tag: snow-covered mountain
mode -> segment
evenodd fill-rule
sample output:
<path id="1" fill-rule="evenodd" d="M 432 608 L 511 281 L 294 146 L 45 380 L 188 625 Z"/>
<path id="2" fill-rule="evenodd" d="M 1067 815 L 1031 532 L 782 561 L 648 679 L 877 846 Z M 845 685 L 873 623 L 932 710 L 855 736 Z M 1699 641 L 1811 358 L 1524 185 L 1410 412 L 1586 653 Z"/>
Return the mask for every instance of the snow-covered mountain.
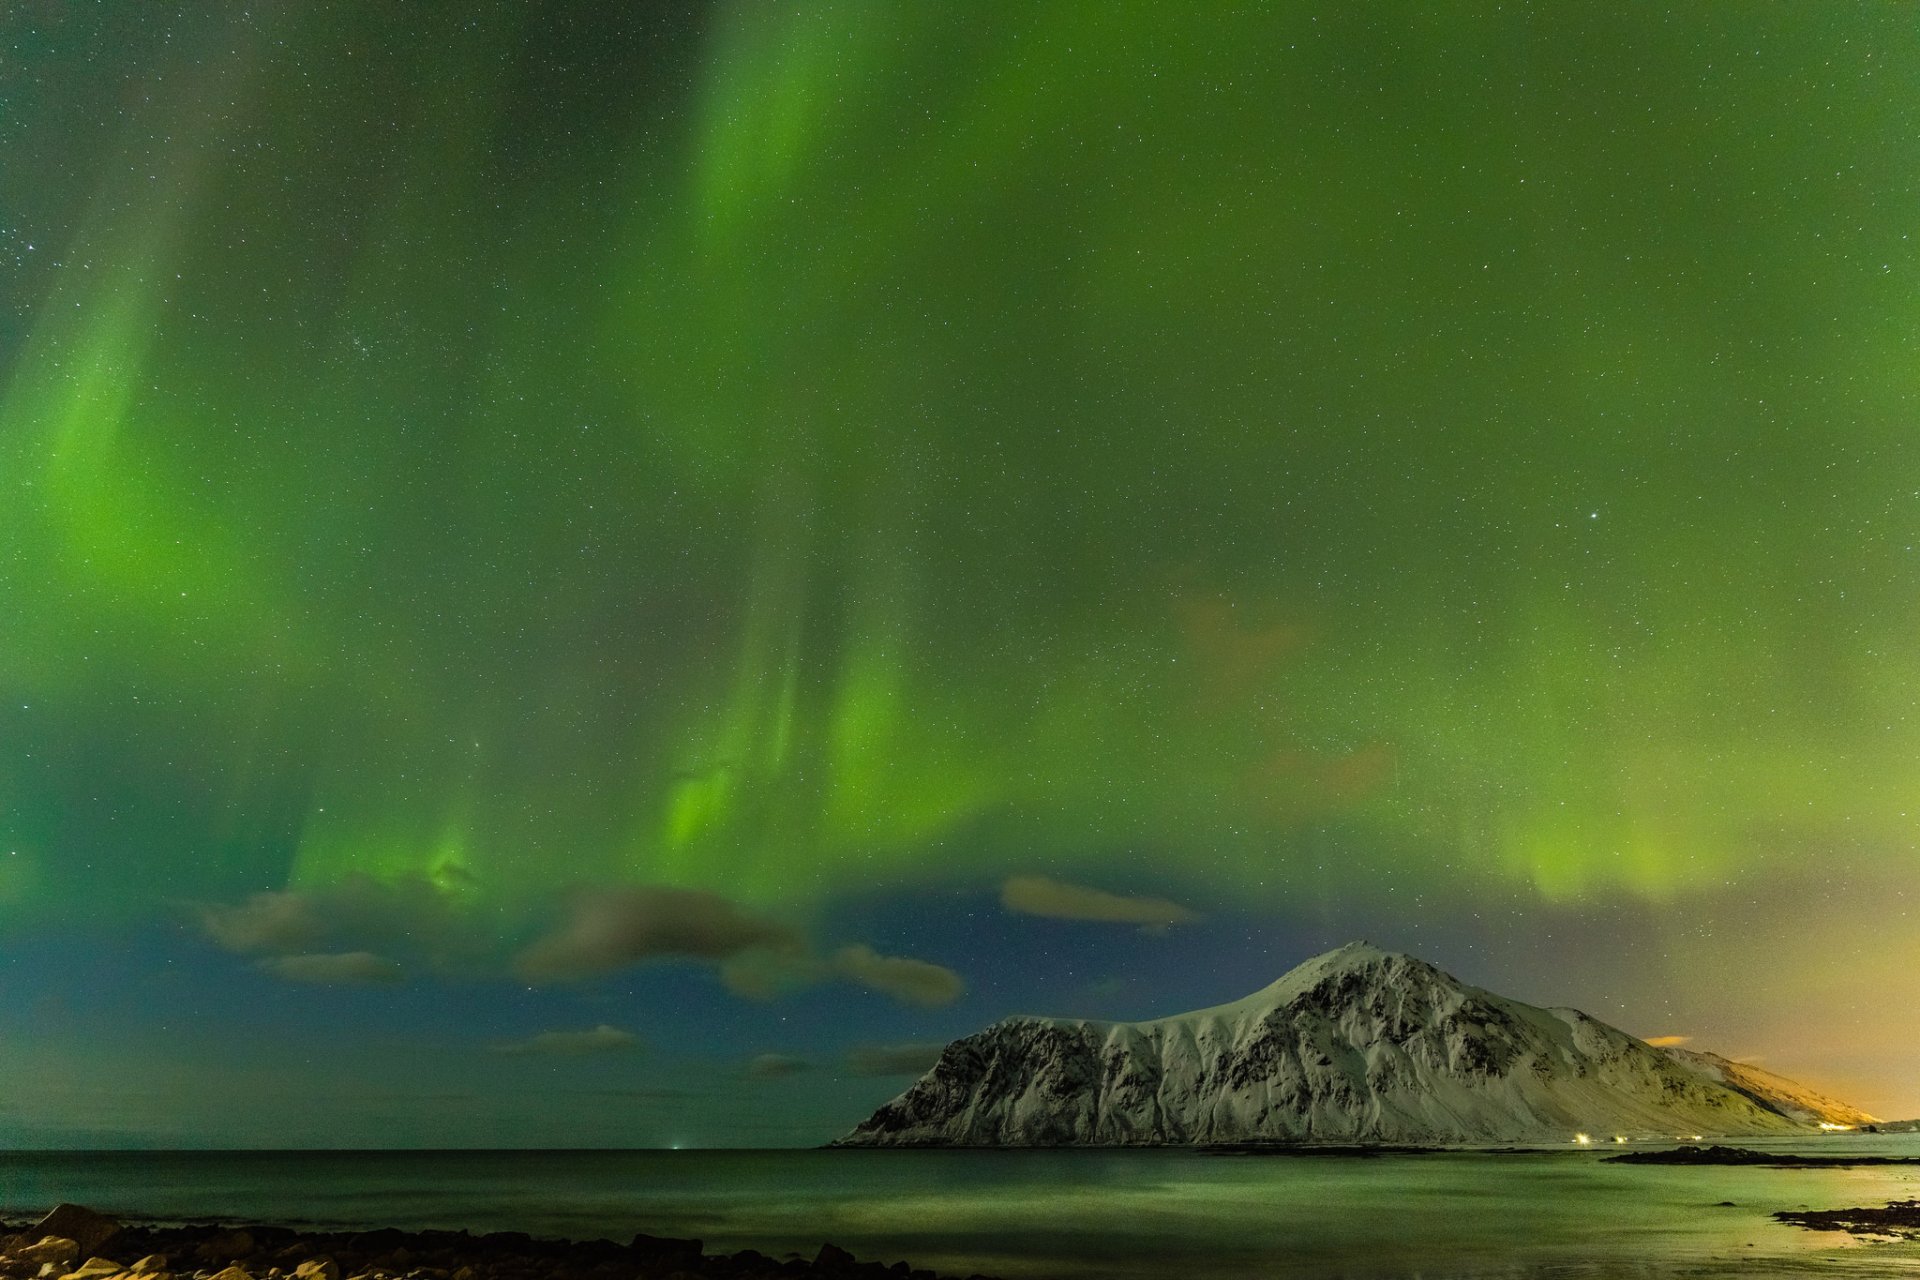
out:
<path id="1" fill-rule="evenodd" d="M 1851 1105 L 1834 1099 L 1811 1088 L 1753 1065 L 1728 1059 L 1715 1054 L 1668 1046 L 1663 1051 L 1686 1067 L 1709 1079 L 1724 1084 L 1769 1109 L 1805 1124 L 1839 1126 L 1855 1128 L 1879 1123 L 1875 1117 Z"/>
<path id="2" fill-rule="evenodd" d="M 1357 942 L 1308 961 L 1245 1000 L 1201 1011 L 1136 1024 L 1015 1016 L 948 1045 L 933 1069 L 838 1142 L 850 1146 L 994 1146 L 1135 1145 L 1252 1142 L 1482 1144 L 1715 1135 L 1781 1135 L 1811 1128 L 1607 1025 L 1571 1009 L 1541 1009 L 1467 985 L 1422 961 Z"/>

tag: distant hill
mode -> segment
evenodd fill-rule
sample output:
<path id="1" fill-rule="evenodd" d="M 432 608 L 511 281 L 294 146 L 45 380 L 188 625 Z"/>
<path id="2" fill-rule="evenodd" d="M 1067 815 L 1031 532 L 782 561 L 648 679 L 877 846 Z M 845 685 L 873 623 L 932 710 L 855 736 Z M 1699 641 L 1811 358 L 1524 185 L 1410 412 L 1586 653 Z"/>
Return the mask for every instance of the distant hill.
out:
<path id="1" fill-rule="evenodd" d="M 1826 1124 L 1856 1128 L 1879 1123 L 1874 1116 L 1779 1075 L 1714 1054 L 1670 1047 L 1662 1051 L 1704 1077 L 1725 1084 L 1765 1107 L 1793 1119 L 1814 1125 Z"/>
<path id="2" fill-rule="evenodd" d="M 1566 1143 L 1586 1134 L 1591 1140 L 1800 1134 L 1815 1126 L 1807 1102 L 1820 1096 L 1784 1081 L 1768 1095 L 1742 1071 L 1736 1087 L 1726 1069 L 1668 1054 L 1576 1010 L 1539 1008 L 1473 987 L 1418 959 L 1356 943 L 1307 961 L 1258 993 L 1217 1008 L 1137 1023 L 1015 1016 L 950 1044 L 930 1071 L 839 1141 L 844 1146 L 993 1146 L 1152 1145 L 1257 1142 L 1436 1144 Z M 1818 1114 L 1864 1114 L 1822 1097 Z M 1765 1099 L 1792 1096 L 1793 1115 Z"/>

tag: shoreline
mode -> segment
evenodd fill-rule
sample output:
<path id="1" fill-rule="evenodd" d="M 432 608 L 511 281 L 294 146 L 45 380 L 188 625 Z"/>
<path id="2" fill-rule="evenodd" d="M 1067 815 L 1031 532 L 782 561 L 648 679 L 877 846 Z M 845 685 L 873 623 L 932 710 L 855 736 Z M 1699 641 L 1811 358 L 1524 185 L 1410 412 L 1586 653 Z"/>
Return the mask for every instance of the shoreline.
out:
<path id="1" fill-rule="evenodd" d="M 774 1258 L 752 1249 L 708 1255 L 700 1239 L 636 1235 L 627 1243 L 537 1237 L 518 1232 L 381 1229 L 328 1231 L 226 1219 L 181 1223 L 105 1216 L 76 1205 L 62 1204 L 35 1223 L 0 1221 L 0 1277 L 9 1280 L 956 1280 L 904 1262 L 863 1261 L 828 1241 L 811 1258 L 797 1253 Z M 964 1280 L 991 1280 L 976 1274 Z"/>

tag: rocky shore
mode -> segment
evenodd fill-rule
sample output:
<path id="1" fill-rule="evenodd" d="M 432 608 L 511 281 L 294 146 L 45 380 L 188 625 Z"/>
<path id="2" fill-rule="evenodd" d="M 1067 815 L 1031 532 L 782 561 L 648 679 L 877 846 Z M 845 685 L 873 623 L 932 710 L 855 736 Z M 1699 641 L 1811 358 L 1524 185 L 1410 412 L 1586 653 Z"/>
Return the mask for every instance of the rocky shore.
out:
<path id="1" fill-rule="evenodd" d="M 1606 1163 L 1694 1166 L 1746 1166 L 1784 1168 L 1846 1168 L 1920 1164 L 1920 1158 L 1867 1155 L 1805 1155 L 1763 1152 L 1745 1148 L 1714 1145 L 1705 1147 L 1685 1145 L 1673 1149 L 1633 1152 L 1603 1158 Z"/>
<path id="2" fill-rule="evenodd" d="M 862 1260 L 828 1242 L 812 1257 L 772 1258 L 752 1250 L 729 1254 L 705 1254 L 701 1240 L 636 1235 L 630 1242 L 548 1240 L 510 1232 L 476 1235 L 462 1231 L 405 1231 L 316 1232 L 269 1225 L 129 1225 L 79 1206 L 62 1204 L 33 1225 L 0 1223 L 0 1280 L 777 1280 L 939 1280 L 932 1271 Z"/>
<path id="3" fill-rule="evenodd" d="M 1884 1206 L 1812 1211 L 1778 1211 L 1773 1216 L 1780 1221 L 1814 1230 L 1835 1230 L 1858 1234 L 1920 1240 L 1920 1201 L 1897 1201 Z"/>

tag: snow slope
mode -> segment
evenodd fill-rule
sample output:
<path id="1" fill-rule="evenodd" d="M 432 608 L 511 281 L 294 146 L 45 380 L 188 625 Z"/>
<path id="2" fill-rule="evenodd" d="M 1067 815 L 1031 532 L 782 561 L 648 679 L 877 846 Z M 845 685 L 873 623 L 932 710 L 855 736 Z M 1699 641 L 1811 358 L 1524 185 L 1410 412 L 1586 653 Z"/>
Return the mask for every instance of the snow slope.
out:
<path id="1" fill-rule="evenodd" d="M 1013 1146 L 1185 1144 L 1258 1141 L 1419 1144 L 1568 1142 L 1584 1132 L 1595 1139 L 1802 1133 L 1808 1128 L 1622 1032 L 1574 1010 L 1538 1008 L 1469 986 L 1421 960 L 1356 943 L 1307 961 L 1258 993 L 1216 1008 L 1135 1024 L 1015 1016 L 949 1045 L 933 1069 L 836 1144 L 854 1146 Z"/>

